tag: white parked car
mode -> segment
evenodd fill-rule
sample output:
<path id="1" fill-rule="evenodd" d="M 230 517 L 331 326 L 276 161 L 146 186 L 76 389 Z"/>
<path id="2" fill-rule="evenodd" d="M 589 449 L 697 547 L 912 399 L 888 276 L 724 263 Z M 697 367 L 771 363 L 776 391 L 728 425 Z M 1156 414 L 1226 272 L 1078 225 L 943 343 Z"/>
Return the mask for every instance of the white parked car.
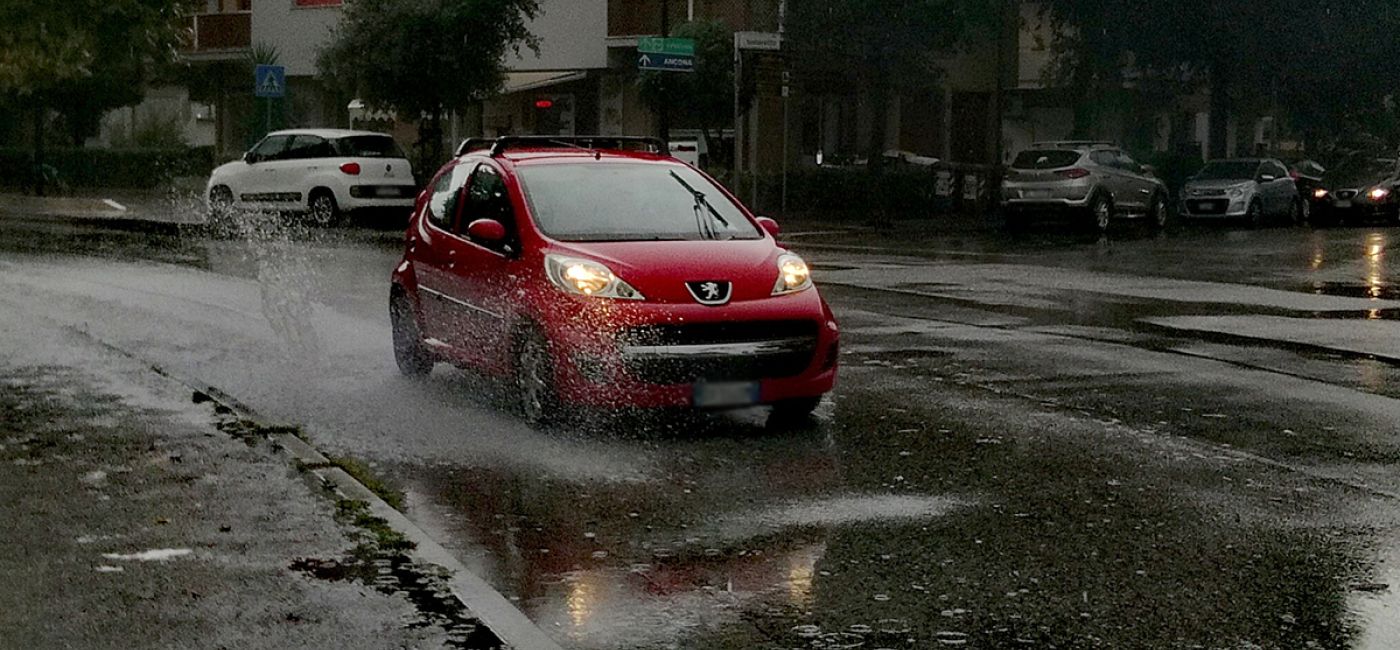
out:
<path id="1" fill-rule="evenodd" d="M 270 133 L 239 160 L 221 166 L 213 171 L 205 192 L 211 217 L 218 217 L 237 209 L 254 209 L 306 213 L 317 224 L 329 224 L 344 213 L 367 208 L 403 209 L 405 220 L 414 205 L 417 189 L 410 162 L 393 138 L 381 133 L 327 129 L 295 129 Z"/>

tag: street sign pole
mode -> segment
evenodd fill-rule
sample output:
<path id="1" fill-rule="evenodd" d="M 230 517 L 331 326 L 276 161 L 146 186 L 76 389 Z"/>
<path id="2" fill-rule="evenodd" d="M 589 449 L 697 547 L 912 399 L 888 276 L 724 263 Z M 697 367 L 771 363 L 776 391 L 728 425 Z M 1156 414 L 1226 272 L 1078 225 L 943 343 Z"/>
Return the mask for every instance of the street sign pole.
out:
<path id="1" fill-rule="evenodd" d="M 659 134 L 662 141 L 669 143 L 670 136 L 671 86 L 669 78 L 663 78 L 663 89 L 659 122 Z M 669 15 L 669 0 L 661 0 L 661 17 L 660 34 L 663 39 L 668 38 L 670 26 Z"/>
<path id="2" fill-rule="evenodd" d="M 742 63 L 742 50 L 740 46 L 740 35 L 736 31 L 734 45 L 734 129 L 733 133 L 734 165 L 733 173 L 734 181 L 734 191 L 736 195 L 742 196 L 742 172 L 743 166 L 742 143 L 742 114 L 740 100 L 743 70 Z"/>

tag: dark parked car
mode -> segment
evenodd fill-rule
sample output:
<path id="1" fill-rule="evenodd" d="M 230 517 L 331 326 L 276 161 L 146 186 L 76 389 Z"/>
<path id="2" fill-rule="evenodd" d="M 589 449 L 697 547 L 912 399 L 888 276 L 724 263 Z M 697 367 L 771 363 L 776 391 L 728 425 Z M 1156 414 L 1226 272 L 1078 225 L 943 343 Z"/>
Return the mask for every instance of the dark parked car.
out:
<path id="1" fill-rule="evenodd" d="M 1336 225 L 1361 222 L 1374 219 L 1383 219 L 1400 224 L 1400 170 L 1395 159 L 1374 157 L 1366 155 L 1354 155 L 1325 171 L 1317 183 L 1306 196 L 1312 204 L 1311 222 L 1316 225 Z"/>

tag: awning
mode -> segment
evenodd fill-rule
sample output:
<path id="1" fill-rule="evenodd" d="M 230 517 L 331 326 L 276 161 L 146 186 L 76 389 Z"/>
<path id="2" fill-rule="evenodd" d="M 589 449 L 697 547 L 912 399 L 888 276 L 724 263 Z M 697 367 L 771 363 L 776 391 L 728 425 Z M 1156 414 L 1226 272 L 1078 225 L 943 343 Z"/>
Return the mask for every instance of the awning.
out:
<path id="1" fill-rule="evenodd" d="M 519 72 L 507 74 L 503 89 L 503 94 L 512 94 L 585 79 L 587 75 L 587 71 L 555 71 L 553 72 Z"/>

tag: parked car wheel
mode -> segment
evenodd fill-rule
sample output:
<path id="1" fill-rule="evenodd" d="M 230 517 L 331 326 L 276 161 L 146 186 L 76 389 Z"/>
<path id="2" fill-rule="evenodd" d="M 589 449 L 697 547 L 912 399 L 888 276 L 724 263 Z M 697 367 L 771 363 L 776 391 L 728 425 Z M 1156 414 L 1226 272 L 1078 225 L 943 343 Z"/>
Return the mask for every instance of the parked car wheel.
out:
<path id="1" fill-rule="evenodd" d="M 216 186 L 210 190 L 208 216 L 209 222 L 214 223 L 220 222 L 230 217 L 233 209 L 234 199 L 232 191 L 227 186 Z"/>
<path id="2" fill-rule="evenodd" d="M 549 424 L 556 419 L 558 411 L 558 399 L 554 384 L 553 368 L 546 339 L 539 332 L 532 332 L 522 337 L 518 344 L 515 360 L 515 380 L 520 414 L 530 426 L 541 426 Z"/>
<path id="3" fill-rule="evenodd" d="M 339 209 L 334 196 L 329 190 L 319 189 L 313 191 L 309 203 L 311 219 L 314 224 L 320 226 L 326 226 L 334 224 L 339 216 Z"/>
<path id="4" fill-rule="evenodd" d="M 411 303 L 403 293 L 395 292 L 390 301 L 390 308 L 393 348 L 396 364 L 403 375 L 410 377 L 422 377 L 428 375 L 432 370 L 434 363 L 431 353 L 424 344 Z"/>
<path id="5" fill-rule="evenodd" d="M 1091 226 L 1097 233 L 1102 234 L 1107 232 L 1111 226 L 1113 211 L 1113 201 L 1106 195 L 1101 193 L 1095 196 L 1090 205 L 1089 212 L 1091 222 Z"/>
<path id="6" fill-rule="evenodd" d="M 1256 199 L 1251 202 L 1247 210 L 1246 217 L 1247 224 L 1253 228 L 1259 228 L 1265 226 L 1265 215 L 1261 202 Z"/>
<path id="7" fill-rule="evenodd" d="M 1300 199 L 1295 204 L 1293 214 L 1293 224 L 1298 225 L 1308 223 L 1311 219 L 1311 203 L 1305 199 Z"/>
<path id="8" fill-rule="evenodd" d="M 1163 196 L 1159 194 L 1152 199 L 1150 204 L 1149 213 L 1150 223 L 1153 228 L 1157 230 L 1165 229 L 1168 223 L 1169 217 L 1169 211 L 1167 202 Z"/>

